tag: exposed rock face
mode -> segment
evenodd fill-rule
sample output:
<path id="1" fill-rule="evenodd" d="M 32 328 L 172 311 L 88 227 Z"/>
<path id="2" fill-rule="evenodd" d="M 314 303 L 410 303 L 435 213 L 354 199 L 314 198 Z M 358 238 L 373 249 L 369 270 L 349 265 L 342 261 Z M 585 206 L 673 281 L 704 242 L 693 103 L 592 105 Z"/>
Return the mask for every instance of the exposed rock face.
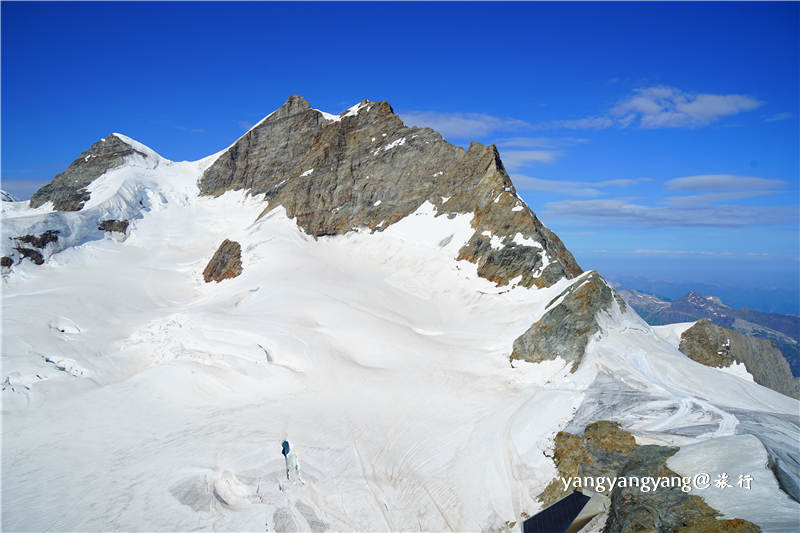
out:
<path id="1" fill-rule="evenodd" d="M 633 290 L 620 290 L 619 294 L 651 325 L 662 325 L 680 322 L 692 322 L 706 317 L 719 327 L 731 329 L 743 334 L 770 340 L 789 363 L 792 373 L 796 377 L 800 376 L 800 316 L 761 312 L 746 308 L 733 308 L 726 305 L 716 296 L 703 296 L 691 291 L 679 299 L 671 302 L 652 295 Z"/>
<path id="2" fill-rule="evenodd" d="M 681 477 L 666 466 L 666 459 L 677 452 L 678 448 L 659 446 L 637 446 L 632 435 L 624 430 L 615 422 L 599 421 L 586 426 L 583 436 L 562 432 L 558 433 L 555 440 L 554 457 L 559 476 L 566 478 L 585 477 Z M 741 519 L 718 520 L 719 513 L 709 506 L 698 496 L 682 492 L 680 487 L 659 487 L 657 491 L 642 492 L 639 487 L 624 487 L 616 486 L 611 493 L 611 501 L 603 532 L 616 533 L 643 531 L 674 531 L 698 533 L 712 531 L 756 532 L 760 530 L 756 525 Z M 571 486 L 565 492 L 561 479 L 554 479 L 538 498 L 545 506 L 551 504 L 574 490 Z"/>
<path id="3" fill-rule="evenodd" d="M 248 189 L 251 194 L 266 194 L 270 210 L 282 205 L 307 233 L 316 236 L 342 234 L 362 225 L 379 232 L 410 214 L 428 200 L 441 213 L 472 213 L 475 232 L 469 242 L 461 249 L 459 258 L 476 263 L 480 275 L 502 285 L 517 277 L 522 286 L 548 286 L 562 277 L 573 277 L 583 272 L 556 235 L 546 228 L 518 197 L 495 147 L 472 143 L 467 151 L 452 145 L 430 128 L 407 128 L 386 102 L 363 102 L 333 121 L 314 109 L 300 96 L 292 96 L 277 110 L 246 134 L 206 170 L 199 183 L 202 195 L 218 195 L 228 190 Z"/>
<path id="4" fill-rule="evenodd" d="M 4 256 L 0 259 L 0 266 L 8 268 L 12 266 L 13 265 L 13 261 L 10 257 Z"/>
<path id="5" fill-rule="evenodd" d="M 99 230 L 113 232 L 126 233 L 129 221 L 125 220 L 116 220 L 111 219 L 107 220 L 104 220 L 99 223 L 98 228 Z"/>
<path id="6" fill-rule="evenodd" d="M 21 254 L 22 258 L 27 258 L 37 265 L 42 265 L 44 262 L 44 258 L 42 254 L 38 251 L 32 248 L 18 247 L 14 248 Z"/>
<path id="7" fill-rule="evenodd" d="M 48 230 L 38 235 L 24 235 L 19 237 L 15 237 L 15 240 L 29 245 L 39 249 L 44 248 L 48 243 L 55 242 L 58 240 L 58 234 L 61 232 L 57 230 Z"/>
<path id="8" fill-rule="evenodd" d="M 226 239 L 222 243 L 213 256 L 204 270 L 203 275 L 204 279 L 207 283 L 212 281 L 221 282 L 222 280 L 236 277 L 242 273 L 241 250 L 240 243 Z"/>
<path id="9" fill-rule="evenodd" d="M 704 502 L 701 497 L 684 492 L 678 487 L 659 487 L 657 491 L 643 492 L 637 487 L 616 487 L 612 492 L 608 518 L 603 533 L 624 533 L 638 531 L 663 531 L 687 533 L 704 533 L 713 531 L 748 532 L 757 532 L 761 529 L 751 522 L 741 519 L 719 520 L 720 513 Z M 617 475 L 621 477 L 681 477 L 666 466 L 666 460 L 677 452 L 678 448 L 661 446 L 647 445 L 638 447 L 627 455 L 627 461 Z"/>
<path id="10" fill-rule="evenodd" d="M 583 437 L 562 431 L 555 436 L 554 460 L 560 475 L 566 478 L 581 476 L 614 476 L 616 472 L 622 469 L 626 460 L 624 454 L 628 453 L 636 447 L 635 440 L 631 434 L 622 430 L 617 423 L 608 421 L 598 421 L 586 426 Z M 559 479 L 554 479 L 539 497 L 544 505 L 549 505 L 572 492 L 573 488 L 564 489 L 563 484 Z"/>
<path id="11" fill-rule="evenodd" d="M 114 134 L 93 144 L 88 150 L 84 152 L 63 172 L 59 174 L 50 182 L 42 187 L 31 197 L 29 205 L 33 208 L 38 207 L 49 201 L 53 202 L 54 209 L 58 211 L 79 211 L 90 197 L 90 193 L 86 189 L 90 183 L 107 171 L 122 165 L 126 156 L 138 153 L 142 156 L 146 155 L 137 151 Z"/>
<path id="12" fill-rule="evenodd" d="M 572 370 L 576 370 L 583 356 L 589 340 L 600 328 L 596 316 L 600 311 L 608 311 L 616 300 L 623 310 L 625 304 L 615 294 L 613 290 L 597 272 L 591 272 L 583 279 L 579 279 L 548 304 L 545 314 L 514 342 L 511 358 L 537 362 L 560 357 L 573 363 Z"/>
<path id="13" fill-rule="evenodd" d="M 625 454 L 630 452 L 637 446 L 634 437 L 629 433 L 621 429 L 619 424 L 611 421 L 601 420 L 587 425 L 584 431 L 584 438 L 590 443 L 595 444 L 601 448 L 609 452 Z"/>
<path id="14" fill-rule="evenodd" d="M 800 386 L 792 376 L 789 364 L 770 341 L 749 336 L 717 326 L 707 319 L 702 319 L 681 334 L 680 351 L 697 362 L 714 367 L 726 367 L 736 362 L 742 363 L 757 383 L 794 398 L 800 398 Z"/>

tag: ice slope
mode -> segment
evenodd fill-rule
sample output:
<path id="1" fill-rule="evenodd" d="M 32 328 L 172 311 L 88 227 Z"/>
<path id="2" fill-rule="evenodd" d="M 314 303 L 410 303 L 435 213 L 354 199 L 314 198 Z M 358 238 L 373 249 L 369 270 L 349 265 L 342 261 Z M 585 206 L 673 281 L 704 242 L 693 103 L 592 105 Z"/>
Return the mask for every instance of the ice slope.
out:
<path id="1" fill-rule="evenodd" d="M 642 440 L 697 442 L 736 433 L 737 419 L 727 408 L 796 415 L 798 402 L 690 360 L 654 334 L 635 314 L 618 309 L 603 318 L 604 333 L 591 341 L 584 364 L 572 375 L 561 361 L 510 366 L 508 358 L 513 340 L 542 315 L 545 306 L 570 283 L 565 280 L 547 289 L 499 288 L 477 276 L 474 265 L 454 259 L 471 233 L 470 216 L 439 217 L 430 203 L 378 234 L 361 231 L 317 240 L 304 234 L 280 207 L 259 219 L 265 201 L 233 191 L 216 198 L 198 197 L 196 181 L 214 156 L 198 162 L 173 162 L 148 154 L 94 181 L 91 201 L 78 213 L 57 213 L 16 204 L 2 210 L 3 233 L 58 224 L 72 240 L 41 267 L 23 261 L 4 279 L 2 303 L 3 444 L 2 465 L 2 525 L 5 530 L 182 530 L 197 529 L 472 530 L 503 527 L 540 508 L 535 498 L 556 473 L 549 454 L 554 434 L 567 425 L 579 409 L 588 417 L 587 394 L 596 393 L 599 375 L 612 376 L 649 399 L 610 412 Z M 242 243 L 244 274 L 221 283 L 204 284 L 200 272 L 225 237 Z M 280 442 L 287 438 L 298 453 L 303 484 L 284 482 Z M 99 219 L 135 217 L 126 240 L 92 232 Z M 704 431 L 680 432 L 683 427 L 700 424 Z M 732 513 L 747 519 L 751 510 L 743 508 Z"/>

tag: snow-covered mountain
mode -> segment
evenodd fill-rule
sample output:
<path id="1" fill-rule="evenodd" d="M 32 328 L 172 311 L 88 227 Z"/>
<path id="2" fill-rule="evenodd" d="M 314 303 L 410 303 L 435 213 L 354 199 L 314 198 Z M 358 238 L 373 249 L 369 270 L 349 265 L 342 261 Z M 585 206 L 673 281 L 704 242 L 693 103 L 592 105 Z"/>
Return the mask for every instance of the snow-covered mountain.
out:
<path id="1" fill-rule="evenodd" d="M 620 532 L 634 527 L 784 531 L 795 530 L 799 512 L 798 401 L 756 384 L 745 373 L 702 365 L 680 353 L 668 332 L 652 330 L 595 271 L 583 272 L 567 249 L 518 196 L 494 146 L 454 147 L 431 129 L 405 127 L 387 103 L 363 101 L 338 116 L 315 110 L 296 95 L 225 150 L 195 162 L 171 162 L 138 142 L 116 133 L 98 141 L 28 201 L 2 203 L 3 528 L 9 530 L 510 530 L 565 492 L 557 478 L 569 475 L 731 475 L 733 488 L 684 491 L 674 487 L 647 493 L 616 487 L 588 527 Z M 281 444 L 287 440 L 298 460 L 300 479 L 288 479 Z M 735 486 L 739 474 L 752 477 L 750 490 Z"/>
<path id="2" fill-rule="evenodd" d="M 702 296 L 693 291 L 674 301 L 668 301 L 653 295 L 634 290 L 619 290 L 620 296 L 628 303 L 651 325 L 661 325 L 691 321 L 707 318 L 717 325 L 748 335 L 769 340 L 779 349 L 790 365 L 794 376 L 800 376 L 800 316 L 761 312 L 746 308 L 733 308 L 724 304 L 720 298 L 713 296 Z"/>

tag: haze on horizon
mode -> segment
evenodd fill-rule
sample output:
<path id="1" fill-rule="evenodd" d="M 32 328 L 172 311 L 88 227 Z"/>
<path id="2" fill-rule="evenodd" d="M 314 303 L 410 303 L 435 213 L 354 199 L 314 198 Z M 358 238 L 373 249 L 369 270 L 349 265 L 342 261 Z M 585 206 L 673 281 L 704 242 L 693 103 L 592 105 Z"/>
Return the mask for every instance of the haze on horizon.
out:
<path id="1" fill-rule="evenodd" d="M 3 2 L 2 9 L 2 188 L 23 199 L 62 170 L 93 142 L 115 130 L 133 137 L 173 160 L 193 160 L 221 150 L 294 93 L 302 94 L 318 109 L 336 113 L 364 98 L 389 101 L 408 124 L 433 127 L 451 142 L 464 146 L 473 140 L 496 145 L 522 197 L 561 238 L 583 266 L 627 285 L 644 278 L 676 293 L 692 288 L 713 291 L 729 304 L 800 314 L 798 202 L 798 4 L 789 4 L 355 4 L 50 4 Z"/>

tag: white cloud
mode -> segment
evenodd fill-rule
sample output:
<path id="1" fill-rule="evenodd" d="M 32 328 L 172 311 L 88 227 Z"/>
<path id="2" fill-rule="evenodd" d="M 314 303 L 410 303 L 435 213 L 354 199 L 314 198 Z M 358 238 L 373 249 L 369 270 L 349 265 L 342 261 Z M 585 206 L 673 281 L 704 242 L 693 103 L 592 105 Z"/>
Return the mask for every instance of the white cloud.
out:
<path id="1" fill-rule="evenodd" d="M 782 180 L 748 176 L 742 176 L 730 174 L 708 174 L 706 175 L 701 175 L 682 177 L 671 179 L 666 182 L 666 187 L 671 190 L 690 191 L 735 191 L 772 189 L 779 188 L 786 185 L 786 182 Z"/>
<path id="2" fill-rule="evenodd" d="M 779 191 L 769 190 L 755 190 L 753 191 L 736 191 L 714 192 L 690 195 L 678 196 L 669 196 L 664 199 L 667 204 L 672 206 L 679 207 L 697 206 L 714 203 L 727 202 L 761 196 L 776 194 Z"/>
<path id="3" fill-rule="evenodd" d="M 578 119 L 568 120 L 553 121 L 542 124 L 540 127 L 553 128 L 559 128 L 581 130 L 596 130 L 607 129 L 615 126 L 615 121 L 608 117 L 604 116 L 597 116 Z"/>
<path id="4" fill-rule="evenodd" d="M 562 146 L 569 146 L 577 144 L 589 142 L 589 139 L 572 137 L 516 137 L 512 138 L 502 138 L 494 142 L 498 147 L 526 148 L 554 148 Z"/>
<path id="5" fill-rule="evenodd" d="M 558 128 L 588 130 L 606 129 L 614 127 L 622 128 L 637 126 L 644 129 L 686 127 L 691 128 L 709 125 L 724 117 L 731 116 L 760 107 L 764 103 L 749 96 L 736 94 L 723 94 L 689 93 L 673 87 L 660 86 L 635 89 L 632 95 L 621 101 L 604 114 L 577 119 L 552 121 L 535 126 L 541 128 Z"/>
<path id="6" fill-rule="evenodd" d="M 649 178 L 621 179 L 606 180 L 594 182 L 587 181 L 567 180 L 550 180 L 516 174 L 512 178 L 515 187 L 520 190 L 531 190 L 547 192 L 553 192 L 571 196 L 581 196 L 586 197 L 603 195 L 602 189 L 612 187 L 626 187 L 653 180 Z"/>
<path id="7" fill-rule="evenodd" d="M 560 152 L 552 150 L 504 150 L 501 153 L 501 158 L 505 167 L 510 171 L 514 171 L 520 168 L 528 165 L 532 163 L 552 163 L 560 154 Z"/>
<path id="8" fill-rule="evenodd" d="M 596 199 L 594 200 L 571 200 L 546 203 L 544 213 L 552 216 L 575 217 L 611 224 L 684 227 L 706 226 L 711 227 L 742 227 L 762 225 L 798 224 L 798 205 L 773 206 L 717 205 L 709 203 L 686 206 L 650 206 L 635 204 L 623 199 Z"/>
<path id="9" fill-rule="evenodd" d="M 772 122 L 788 120 L 794 117 L 793 113 L 787 112 L 782 112 L 764 118 L 764 122 Z"/>
<path id="10" fill-rule="evenodd" d="M 431 111 L 410 111 L 399 115 L 408 126 L 430 127 L 446 138 L 465 139 L 482 138 L 494 131 L 516 129 L 530 127 L 529 123 L 518 119 L 510 118 L 503 118 L 481 113 L 464 113 L 458 112 L 450 113 Z"/>
<path id="11" fill-rule="evenodd" d="M 634 90 L 634 95 L 616 105 L 610 112 L 622 126 L 637 124 L 643 128 L 686 127 L 696 127 L 708 125 L 724 117 L 755 109 L 764 103 L 744 95 L 691 94 L 672 87 L 656 86 Z"/>

